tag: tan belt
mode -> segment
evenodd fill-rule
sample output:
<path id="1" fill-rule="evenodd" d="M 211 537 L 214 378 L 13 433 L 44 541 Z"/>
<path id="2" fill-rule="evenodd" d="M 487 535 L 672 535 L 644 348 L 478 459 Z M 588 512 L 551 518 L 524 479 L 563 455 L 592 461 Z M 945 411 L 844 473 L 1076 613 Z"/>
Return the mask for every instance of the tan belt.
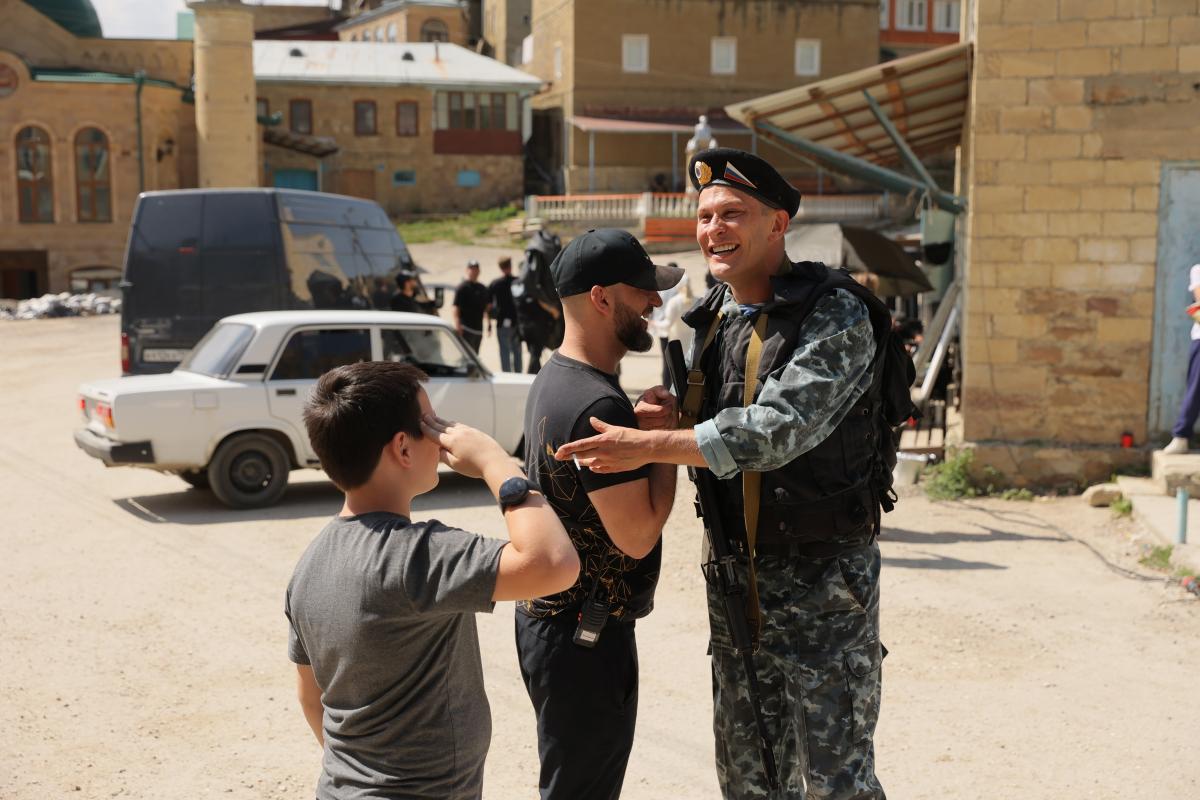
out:
<path id="1" fill-rule="evenodd" d="M 749 620 L 752 638 L 757 644 L 761 623 L 761 616 L 755 566 L 757 530 L 760 506 L 761 482 L 761 472 L 743 469 L 743 490 L 744 518 L 748 558 Z M 743 405 L 747 407 L 753 404 L 757 383 L 758 372 L 767 324 L 767 314 L 762 313 L 756 321 L 747 350 L 744 378 Z"/>

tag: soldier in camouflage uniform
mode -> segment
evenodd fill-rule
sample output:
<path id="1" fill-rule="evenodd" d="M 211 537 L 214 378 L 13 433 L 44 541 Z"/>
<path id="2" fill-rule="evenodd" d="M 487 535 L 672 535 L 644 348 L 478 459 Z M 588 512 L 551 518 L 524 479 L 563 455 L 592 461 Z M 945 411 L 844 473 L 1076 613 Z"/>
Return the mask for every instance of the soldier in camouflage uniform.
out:
<path id="1" fill-rule="evenodd" d="M 779 773 L 779 788 L 772 790 L 766 779 L 745 671 L 731 644 L 721 595 L 709 586 L 717 773 L 725 798 L 800 798 L 830 800 L 882 800 L 885 795 L 875 775 L 872 739 L 879 711 L 881 663 L 886 652 L 879 637 L 879 551 L 875 540 L 880 516 L 879 395 L 874 356 L 887 328 L 885 309 L 844 274 L 818 264 L 790 262 L 782 238 L 799 205 L 799 194 L 766 162 L 742 151 L 719 149 L 699 152 L 688 168 L 700 196 L 697 238 L 718 284 L 683 318 L 696 331 L 690 369 L 705 379 L 697 426 L 672 430 L 611 429 L 560 448 L 557 458 L 576 458 L 595 472 L 620 472 L 653 460 L 710 469 L 718 481 L 717 512 L 738 559 L 735 567 L 742 585 L 753 588 L 748 614 L 759 645 L 753 657 L 760 684 L 759 699 Z M 663 401 L 659 414 L 676 415 L 673 403 Z M 747 388 L 747 364 L 756 364 Z M 641 404 L 639 419 L 653 413 Z"/>

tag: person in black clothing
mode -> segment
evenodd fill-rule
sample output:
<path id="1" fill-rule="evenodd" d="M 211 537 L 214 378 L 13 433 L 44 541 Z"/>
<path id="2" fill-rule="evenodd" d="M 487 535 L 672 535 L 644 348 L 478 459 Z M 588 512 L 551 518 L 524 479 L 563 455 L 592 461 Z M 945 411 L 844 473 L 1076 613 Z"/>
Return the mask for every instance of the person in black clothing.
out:
<path id="1" fill-rule="evenodd" d="M 536 713 L 541 768 L 539 781 L 541 800 L 610 800 L 619 796 L 634 735 L 638 675 L 634 621 L 650 612 L 661 561 L 660 533 L 673 503 L 676 479 L 674 466 L 651 465 L 618 474 L 600 474 L 555 460 L 553 453 L 564 443 L 614 425 L 661 427 L 674 424 L 671 395 L 658 386 L 642 397 L 657 408 L 669 408 L 672 418 L 635 411 L 615 376 L 620 359 L 630 350 L 645 352 L 654 344 L 644 317 L 661 302 L 656 290 L 676 285 L 683 271 L 653 265 L 633 236 L 620 230 L 586 232 L 563 250 L 551 267 L 566 319 L 561 349 L 551 355 L 533 383 L 525 415 L 526 467 L 528 478 L 541 489 L 566 527 L 584 565 L 577 583 L 564 592 L 519 604 L 516 616 L 516 640 L 522 676 Z M 580 610 L 600 604 L 599 626 L 580 627 Z"/>
<path id="2" fill-rule="evenodd" d="M 501 276 L 490 283 L 488 289 L 489 313 L 488 333 L 494 321 L 499 346 L 502 372 L 522 372 L 521 340 L 519 334 L 515 304 L 512 294 L 512 284 L 515 278 L 512 274 L 512 263 L 510 258 L 504 257 L 498 261 Z"/>
<path id="3" fill-rule="evenodd" d="M 470 260 L 467 266 L 465 279 L 456 287 L 454 303 L 456 329 L 474 352 L 478 353 L 483 336 L 483 319 L 488 307 L 489 289 L 479 282 L 480 267 L 478 261 Z"/>
<path id="4" fill-rule="evenodd" d="M 417 282 L 416 276 L 413 272 L 403 271 L 396 275 L 397 291 L 392 295 L 389 306 L 392 311 L 419 313 L 425 311 L 415 298 Z"/>

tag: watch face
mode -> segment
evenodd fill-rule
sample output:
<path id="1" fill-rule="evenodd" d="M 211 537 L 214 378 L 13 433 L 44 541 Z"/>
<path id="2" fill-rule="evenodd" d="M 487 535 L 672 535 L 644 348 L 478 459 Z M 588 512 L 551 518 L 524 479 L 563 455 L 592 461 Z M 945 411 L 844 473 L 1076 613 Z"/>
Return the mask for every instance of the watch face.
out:
<path id="1" fill-rule="evenodd" d="M 506 506 L 522 502 L 528 494 L 529 490 L 529 483 L 523 478 L 515 477 L 507 480 L 501 485 L 499 496 L 500 502 L 502 506 Z"/>

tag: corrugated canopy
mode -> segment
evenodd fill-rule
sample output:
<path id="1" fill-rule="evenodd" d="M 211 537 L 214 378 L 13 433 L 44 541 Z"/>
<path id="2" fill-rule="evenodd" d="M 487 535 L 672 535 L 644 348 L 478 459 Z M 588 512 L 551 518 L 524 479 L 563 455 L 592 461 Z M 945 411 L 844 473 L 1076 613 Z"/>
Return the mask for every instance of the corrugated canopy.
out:
<path id="1" fill-rule="evenodd" d="M 582 131 L 600 133 L 671 133 L 692 135 L 695 128 L 695 123 L 686 124 L 651 120 L 627 119 L 602 117 L 580 116 L 576 115 L 571 118 L 571 124 Z M 727 122 L 723 127 L 719 124 L 709 125 L 714 134 L 724 132 L 734 132 L 747 133 L 746 129 L 740 125 L 732 125 Z"/>
<path id="2" fill-rule="evenodd" d="M 916 154 L 940 150 L 960 143 L 968 99 L 972 45 L 968 42 L 935 49 L 726 107 L 729 115 L 769 138 L 774 138 L 755 123 L 767 123 L 793 135 L 878 165 L 899 162 L 901 155 L 870 109 L 863 92 L 870 92 Z"/>

